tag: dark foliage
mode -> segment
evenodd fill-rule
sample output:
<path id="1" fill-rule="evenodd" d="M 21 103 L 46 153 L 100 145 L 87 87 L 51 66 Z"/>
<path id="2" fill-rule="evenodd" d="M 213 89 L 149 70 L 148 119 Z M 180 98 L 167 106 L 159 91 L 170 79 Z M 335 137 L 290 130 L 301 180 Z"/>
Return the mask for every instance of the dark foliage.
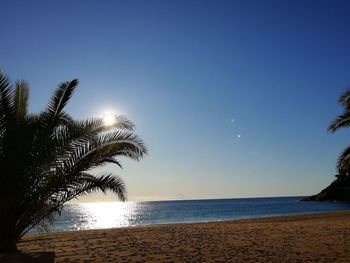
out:
<path id="1" fill-rule="evenodd" d="M 8 252 L 17 250 L 16 243 L 27 232 L 34 227 L 47 227 L 61 210 L 64 203 L 81 195 L 100 190 L 104 192 L 110 190 L 117 194 L 119 200 L 125 200 L 126 188 L 121 178 L 109 174 L 97 176 L 89 172 L 93 168 L 109 163 L 114 163 L 120 166 L 118 157 L 123 156 L 136 160 L 141 158 L 148 152 L 142 140 L 134 132 L 134 124 L 125 117 L 116 117 L 116 123 L 110 126 L 105 126 L 101 118 L 95 118 L 79 121 L 74 120 L 63 110 L 78 84 L 76 79 L 60 84 L 54 93 L 45 110 L 38 114 L 31 114 L 27 112 L 28 106 L 29 90 L 28 83 L 24 81 L 18 81 L 12 86 L 4 72 L 0 72 L 0 252 Z"/>

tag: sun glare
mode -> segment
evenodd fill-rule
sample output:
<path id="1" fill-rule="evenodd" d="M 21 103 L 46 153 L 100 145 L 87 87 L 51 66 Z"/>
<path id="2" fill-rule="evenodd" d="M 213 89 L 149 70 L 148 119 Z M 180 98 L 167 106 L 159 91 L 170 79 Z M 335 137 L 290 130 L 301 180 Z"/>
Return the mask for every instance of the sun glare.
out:
<path id="1" fill-rule="evenodd" d="M 109 112 L 105 112 L 107 113 L 103 113 L 102 116 L 103 121 L 105 126 L 110 126 L 114 124 L 116 122 L 115 115 Z"/>
<path id="2" fill-rule="evenodd" d="M 133 218 L 137 210 L 137 204 L 130 202 L 121 203 L 123 202 L 102 202 L 100 203 L 87 203 L 77 206 L 81 209 L 83 221 L 80 225 L 76 225 L 78 229 L 86 229 L 109 228 L 116 227 L 131 226 L 133 223 Z"/>

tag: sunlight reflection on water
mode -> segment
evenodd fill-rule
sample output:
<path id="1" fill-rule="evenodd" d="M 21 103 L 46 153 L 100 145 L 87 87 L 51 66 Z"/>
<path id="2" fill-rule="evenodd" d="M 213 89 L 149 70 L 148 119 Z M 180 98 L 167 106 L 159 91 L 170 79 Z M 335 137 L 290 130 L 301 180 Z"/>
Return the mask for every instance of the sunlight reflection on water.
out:
<path id="1" fill-rule="evenodd" d="M 89 203 L 85 204 L 82 204 L 80 208 L 84 211 L 83 212 L 89 220 L 81 225 L 75 227 L 82 229 L 110 228 L 117 226 L 130 226 L 132 221 L 132 217 L 138 206 L 134 203 Z"/>
<path id="2" fill-rule="evenodd" d="M 122 227 L 132 226 L 136 224 L 138 220 L 138 215 L 143 212 L 142 206 L 140 203 L 128 202 L 123 203 L 121 202 L 106 202 L 104 203 L 94 203 L 74 204 L 66 205 L 62 214 L 62 228 L 65 228 L 67 225 L 71 225 L 72 230 L 95 229 L 103 228 Z M 69 224 L 69 221 L 74 217 L 74 224 Z M 61 228 L 57 224 L 55 228 Z"/>

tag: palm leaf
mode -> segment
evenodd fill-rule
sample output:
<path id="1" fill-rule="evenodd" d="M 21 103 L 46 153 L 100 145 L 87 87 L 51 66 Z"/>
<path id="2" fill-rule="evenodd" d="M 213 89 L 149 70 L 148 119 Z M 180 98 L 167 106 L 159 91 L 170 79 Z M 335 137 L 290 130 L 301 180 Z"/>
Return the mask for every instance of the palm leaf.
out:
<path id="1" fill-rule="evenodd" d="M 80 142 L 84 142 L 93 139 L 101 133 L 107 131 L 107 132 L 113 129 L 120 129 L 124 130 L 133 131 L 135 126 L 129 119 L 124 116 L 115 116 L 115 123 L 110 126 L 105 126 L 102 118 L 91 118 L 86 120 L 80 121 L 75 121 L 71 120 L 63 126 L 58 126 L 58 129 L 55 130 L 55 135 L 57 140 L 60 140 L 59 144 L 62 146 L 67 144 L 76 142 L 76 143 Z"/>
<path id="2" fill-rule="evenodd" d="M 44 113 L 44 115 L 46 119 L 51 125 L 56 124 L 57 119 L 58 120 L 63 109 L 71 97 L 74 91 L 78 84 L 78 80 L 76 79 L 71 80 L 73 81 L 69 81 L 61 83 L 55 91 Z"/>
<path id="3" fill-rule="evenodd" d="M 28 108 L 29 90 L 29 85 L 27 81 L 21 80 L 22 81 L 17 81 L 15 85 L 14 104 L 15 111 L 17 116 L 17 120 L 22 119 L 26 116 Z"/>
<path id="4" fill-rule="evenodd" d="M 138 160 L 147 154 L 147 149 L 141 138 L 134 134 L 126 131 L 116 131 L 109 133 L 100 135 L 95 140 L 91 140 L 82 144 L 80 143 L 70 146 L 75 150 L 62 157 L 66 171 L 67 172 L 74 173 L 77 171 L 81 171 L 98 166 L 110 161 L 110 158 L 117 156 L 126 156 L 132 159 Z"/>
<path id="5" fill-rule="evenodd" d="M 350 126 L 350 110 L 349 112 L 345 112 L 334 119 L 331 123 L 328 128 L 328 131 L 332 132 L 332 133 L 339 129 L 339 128 L 343 128 L 348 127 Z"/>
<path id="6" fill-rule="evenodd" d="M 2 71 L 0 71 L 0 116 L 1 116 L 3 120 L 2 122 L 6 122 L 8 124 L 13 119 L 14 111 L 14 107 L 12 99 L 11 100 L 13 90 L 8 78 L 7 78 L 6 74 Z M 2 124 L 5 125 L 5 123 Z"/>
<path id="7" fill-rule="evenodd" d="M 350 168 L 350 146 L 346 148 L 342 151 L 342 152 L 338 158 L 337 162 L 337 166 L 336 166 L 338 174 L 341 175 L 345 175 L 343 174 L 349 172 Z"/>
<path id="8" fill-rule="evenodd" d="M 349 108 L 350 106 L 350 88 L 349 88 L 339 97 L 338 102 L 339 103 L 346 108 Z"/>
<path id="9" fill-rule="evenodd" d="M 111 174 L 99 176 L 95 176 L 87 173 L 81 173 L 81 175 L 71 182 L 62 194 L 60 202 L 64 203 L 74 198 L 76 198 L 84 194 L 90 193 L 98 190 L 104 193 L 109 190 L 117 194 L 118 198 L 122 201 L 126 201 L 126 188 L 124 183 L 121 178 L 116 176 L 112 176 Z"/>

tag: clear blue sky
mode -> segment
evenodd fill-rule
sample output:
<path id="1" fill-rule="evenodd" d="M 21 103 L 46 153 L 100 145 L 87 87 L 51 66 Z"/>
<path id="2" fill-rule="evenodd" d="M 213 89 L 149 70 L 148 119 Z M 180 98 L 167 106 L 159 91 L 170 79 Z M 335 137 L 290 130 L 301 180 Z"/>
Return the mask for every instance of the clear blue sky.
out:
<path id="1" fill-rule="evenodd" d="M 6 71 L 12 79 L 24 78 L 31 83 L 30 110 L 38 111 L 45 106 L 53 90 L 59 82 L 79 77 L 80 85 L 67 110 L 78 119 L 100 114 L 106 110 L 112 110 L 128 115 L 137 125 L 137 133 L 144 138 L 150 150 L 150 155 L 139 163 L 123 160 L 124 170 L 113 167 L 105 168 L 123 177 L 127 183 L 130 200 L 156 199 L 299 195 L 316 193 L 331 182 L 335 173 L 335 162 L 339 153 L 349 142 L 349 131 L 344 130 L 332 135 L 326 132 L 327 124 L 342 110 L 336 102 L 340 93 L 350 85 L 350 1 L 315 1 L 130 1 L 1 1 L 0 22 L 0 67 Z"/>

